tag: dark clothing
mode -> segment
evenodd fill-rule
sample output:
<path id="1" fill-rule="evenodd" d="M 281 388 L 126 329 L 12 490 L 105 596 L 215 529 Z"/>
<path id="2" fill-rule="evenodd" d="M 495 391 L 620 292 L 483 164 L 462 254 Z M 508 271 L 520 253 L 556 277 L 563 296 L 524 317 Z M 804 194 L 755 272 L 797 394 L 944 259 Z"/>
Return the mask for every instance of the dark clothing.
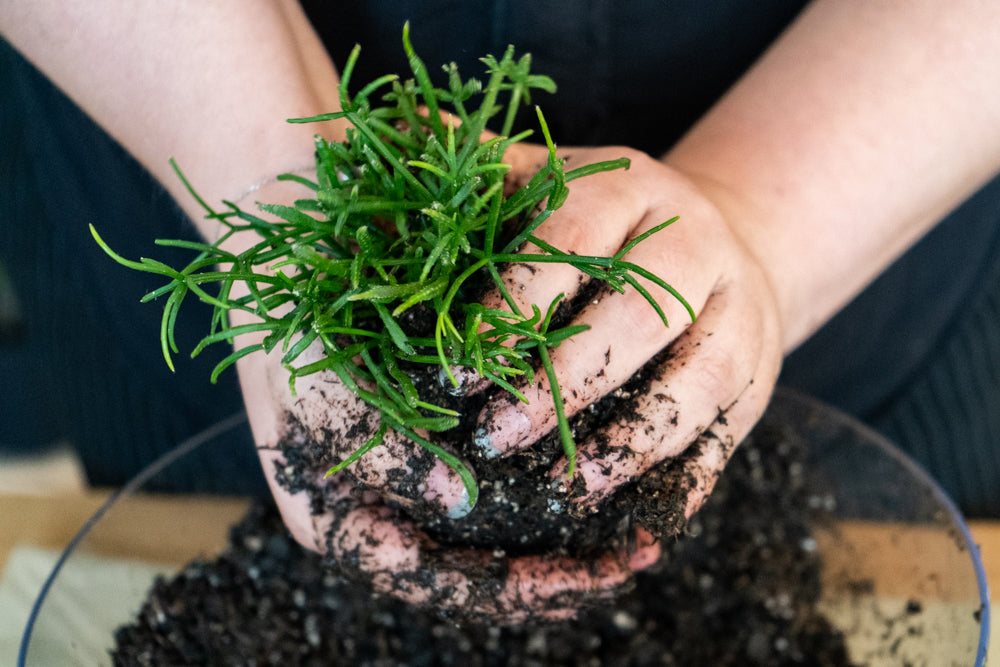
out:
<path id="1" fill-rule="evenodd" d="M 128 257 L 148 255 L 180 264 L 186 255 L 151 246 L 151 238 L 193 237 L 194 231 L 160 189 L 130 158 L 15 55 L 0 52 L 0 80 L 11 93 L 0 107 L 1 259 L 9 268 L 27 314 L 28 335 L 19 347 L 0 347 L 0 370 L 7 379 L 0 397 L 0 438 L 20 443 L 69 436 L 78 446 L 95 483 L 120 483 L 148 458 L 180 438 L 238 409 L 240 402 L 234 371 L 225 373 L 218 387 L 207 385 L 208 370 L 223 351 L 182 364 L 172 376 L 158 356 L 158 307 L 136 303 L 157 281 L 111 264 L 89 237 L 86 224 L 94 221 L 110 244 Z M 438 65 L 455 60 L 464 76 L 482 76 L 481 55 L 502 53 L 508 43 L 533 54 L 533 70 L 553 76 L 560 88 L 556 95 L 536 94 L 557 142 L 564 144 L 626 144 L 657 154 L 664 151 L 731 85 L 801 9 L 802 2 L 725 2 L 602 1 L 583 3 L 508 0 L 482 4 L 449 1 L 329 3 L 303 2 L 339 67 L 355 42 L 363 44 L 354 82 L 365 82 L 388 71 L 408 72 L 400 41 L 402 23 L 409 18 L 415 48 L 435 75 Z M 1000 276 L 1000 178 L 945 220 L 825 327 L 787 359 L 781 380 L 862 418 L 900 444 L 935 475 L 971 515 L 1000 515 Z M 247 432 L 233 436 L 233 460 L 195 463 L 178 487 L 258 480 Z M 207 329 L 207 310 L 192 301 L 181 315 L 183 351 Z M 224 474 L 205 475 L 207 465 Z"/>

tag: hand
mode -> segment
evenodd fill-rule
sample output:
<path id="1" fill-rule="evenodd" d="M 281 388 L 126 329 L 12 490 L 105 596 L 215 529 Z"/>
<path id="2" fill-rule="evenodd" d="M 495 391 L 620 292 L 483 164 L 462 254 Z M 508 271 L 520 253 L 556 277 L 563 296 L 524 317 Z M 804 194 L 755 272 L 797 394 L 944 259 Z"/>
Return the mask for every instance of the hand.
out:
<path id="1" fill-rule="evenodd" d="M 333 478 L 325 479 L 325 469 L 305 470 L 302 484 L 322 493 L 322 504 L 298 487 L 293 492 L 277 481 L 290 467 L 284 444 L 321 448 L 342 459 L 364 443 L 378 427 L 378 416 L 371 407 L 351 394 L 333 373 L 317 373 L 298 379 L 295 397 L 289 391 L 287 371 L 279 364 L 279 355 L 252 354 L 238 361 L 244 398 L 266 476 L 284 520 L 296 540 L 308 548 L 331 556 L 346 575 L 369 582 L 375 590 L 394 595 L 415 604 L 488 617 L 503 622 L 518 622 L 533 614 L 562 619 L 589 601 L 610 597 L 631 582 L 633 570 L 648 566 L 659 557 L 659 548 L 648 533 L 640 532 L 631 551 L 613 552 L 588 561 L 542 556 L 510 558 L 487 551 L 446 549 L 438 546 L 396 508 L 422 512 L 430 510 L 460 518 L 470 511 L 468 495 L 459 476 L 434 456 L 390 430 L 383 443 Z M 295 192 L 286 193 L 287 184 L 272 184 L 258 198 L 271 202 L 294 198 Z M 309 363 L 323 352 L 317 343 L 296 363 Z M 246 313 L 232 312 L 234 325 L 251 321 Z M 248 336 L 237 340 L 238 348 L 256 342 Z"/>
<path id="2" fill-rule="evenodd" d="M 612 255 L 636 235 L 678 215 L 680 220 L 631 249 L 626 258 L 665 279 L 687 299 L 698 315 L 693 325 L 680 303 L 652 284 L 645 284 L 668 316 L 669 328 L 636 290 L 604 293 L 576 316 L 573 323 L 590 325 L 590 329 L 565 341 L 550 353 L 568 414 L 575 413 L 622 384 L 655 355 L 658 368 L 647 392 L 637 397 L 636 420 L 610 425 L 601 436 L 578 444 L 577 473 L 586 485 L 576 502 L 596 505 L 623 483 L 638 476 L 660 461 L 680 454 L 697 441 L 698 448 L 688 464 L 695 485 L 687 500 L 688 517 L 702 504 L 732 452 L 761 415 L 769 399 L 780 365 L 782 343 L 774 293 L 763 269 L 709 199 L 681 174 L 644 154 L 624 148 L 575 148 L 562 150 L 568 169 L 608 159 L 630 157 L 631 169 L 595 175 L 571 182 L 568 201 L 536 231 L 538 237 L 564 251 L 584 255 Z M 530 445 L 557 424 L 547 378 L 540 373 L 533 385 L 519 387 L 530 401 L 527 405 L 498 399 L 481 412 L 477 441 L 489 457 L 505 455 Z M 505 276 L 520 307 L 533 303 L 543 308 L 561 293 L 571 296 L 579 290 L 584 276 L 571 267 L 557 264 L 513 265 Z M 532 174 L 548 155 L 543 147 L 518 145 L 507 153 L 515 174 Z M 566 478 L 566 460 L 552 470 L 553 479 Z M 489 305 L 503 307 L 498 296 Z"/>

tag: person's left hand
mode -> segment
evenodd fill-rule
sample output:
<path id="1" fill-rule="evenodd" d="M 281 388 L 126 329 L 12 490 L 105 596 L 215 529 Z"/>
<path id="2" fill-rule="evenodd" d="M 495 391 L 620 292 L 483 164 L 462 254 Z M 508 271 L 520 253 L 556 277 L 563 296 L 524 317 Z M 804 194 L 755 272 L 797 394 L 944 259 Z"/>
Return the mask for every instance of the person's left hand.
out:
<path id="1" fill-rule="evenodd" d="M 774 386 L 781 361 L 781 336 L 775 296 L 765 271 L 710 200 L 682 174 L 638 151 L 617 147 L 562 149 L 567 169 L 622 156 L 630 158 L 631 168 L 573 180 L 567 202 L 536 230 L 536 236 L 561 250 L 580 255 L 612 256 L 632 238 L 677 215 L 679 220 L 635 246 L 626 258 L 664 279 L 680 292 L 698 314 L 695 324 L 678 301 L 650 282 L 640 279 L 668 316 L 669 329 L 648 302 L 633 288 L 622 294 L 607 290 L 576 315 L 574 323 L 591 327 L 550 352 L 568 415 L 575 413 L 623 384 L 655 355 L 657 367 L 648 391 L 636 397 L 636 419 L 611 425 L 600 435 L 578 444 L 577 473 L 583 479 L 585 491 L 572 500 L 591 507 L 662 460 L 679 455 L 697 442 L 687 463 L 692 486 L 687 505 L 688 517 L 702 504 L 732 452 L 762 414 Z M 557 424 L 549 384 L 543 372 L 537 374 L 533 385 L 519 387 L 530 403 L 515 403 L 502 396 L 482 410 L 476 440 L 487 457 L 506 455 L 532 444 Z M 581 288 L 583 273 L 562 264 L 514 264 L 505 275 L 520 308 L 536 304 L 543 309 L 561 292 L 569 298 Z M 532 174 L 547 158 L 545 147 L 519 144 L 507 151 L 514 177 Z M 553 479 L 566 479 L 566 459 L 552 470 Z M 505 307 L 496 294 L 487 305 Z M 522 252 L 540 252 L 530 243 Z"/>

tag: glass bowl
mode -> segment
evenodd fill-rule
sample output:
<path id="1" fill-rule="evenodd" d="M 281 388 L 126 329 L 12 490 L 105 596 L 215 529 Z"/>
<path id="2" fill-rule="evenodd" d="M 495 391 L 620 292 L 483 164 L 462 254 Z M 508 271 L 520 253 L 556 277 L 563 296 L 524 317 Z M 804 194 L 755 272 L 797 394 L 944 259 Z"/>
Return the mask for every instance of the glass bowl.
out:
<path id="1" fill-rule="evenodd" d="M 808 502 L 831 511 L 834 519 L 813 525 L 815 548 L 824 560 L 821 610 L 844 633 L 852 661 L 869 665 L 985 665 L 989 631 L 989 595 L 982 561 L 963 518 L 950 499 L 917 464 L 881 436 L 838 411 L 791 391 L 778 389 L 767 413 L 809 444 L 805 474 L 812 490 Z M 19 665 L 108 664 L 115 629 L 131 621 L 156 576 L 173 574 L 191 558 L 217 554 L 225 546 L 228 526 L 237 522 L 249 503 L 243 499 L 166 497 L 149 494 L 158 474 L 195 449 L 219 446 L 214 436 L 243 422 L 243 416 L 235 416 L 174 449 L 114 495 L 91 518 L 53 564 L 34 603 L 20 646 Z"/>

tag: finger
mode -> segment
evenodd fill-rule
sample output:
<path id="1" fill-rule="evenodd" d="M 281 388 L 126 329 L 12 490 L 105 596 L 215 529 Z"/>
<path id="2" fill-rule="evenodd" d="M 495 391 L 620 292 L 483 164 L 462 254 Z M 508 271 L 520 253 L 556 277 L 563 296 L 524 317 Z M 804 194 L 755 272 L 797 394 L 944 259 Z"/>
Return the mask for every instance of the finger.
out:
<path id="1" fill-rule="evenodd" d="M 522 623 L 533 615 L 555 620 L 570 617 L 582 608 L 618 597 L 633 583 L 634 574 L 627 557 L 618 553 L 610 553 L 591 560 L 581 560 L 565 557 L 529 556 L 513 559 L 510 565 L 507 582 L 499 595 L 480 608 L 486 615 Z"/>
<path id="2" fill-rule="evenodd" d="M 693 481 L 688 495 L 685 515 L 689 520 L 704 504 L 736 449 L 760 418 L 770 400 L 774 384 L 765 380 L 748 387 L 739 400 L 734 404 L 701 434 L 691 450 L 691 455 L 684 464 L 688 479 Z"/>
<path id="3" fill-rule="evenodd" d="M 602 435 L 583 444 L 578 453 L 576 474 L 583 480 L 574 482 L 573 489 L 582 489 L 576 499 L 587 506 L 605 499 L 620 485 L 640 476 L 657 463 L 680 454 L 710 428 L 716 438 L 724 438 L 733 446 L 746 435 L 763 412 L 775 382 L 780 364 L 780 350 L 776 344 L 776 322 L 768 310 L 759 308 L 739 284 L 733 284 L 711 296 L 697 323 L 674 343 L 666 360 L 645 389 L 635 395 L 634 415 L 627 421 L 609 425 Z M 566 460 L 554 466 L 553 476 L 557 479 L 566 477 Z M 711 447 L 706 446 L 703 462 L 724 464 L 711 455 Z"/>
<path id="4" fill-rule="evenodd" d="M 394 430 L 385 431 L 382 442 L 342 470 L 358 482 L 417 511 L 419 503 L 455 519 L 468 515 L 472 508 L 470 494 L 460 475 L 436 455 Z M 310 376 L 308 390 L 299 392 L 301 397 L 296 404 L 296 410 L 312 441 L 328 447 L 332 454 L 331 465 L 345 460 L 365 445 L 379 429 L 380 418 L 373 408 L 356 397 L 331 373 L 324 373 L 317 377 Z"/>

